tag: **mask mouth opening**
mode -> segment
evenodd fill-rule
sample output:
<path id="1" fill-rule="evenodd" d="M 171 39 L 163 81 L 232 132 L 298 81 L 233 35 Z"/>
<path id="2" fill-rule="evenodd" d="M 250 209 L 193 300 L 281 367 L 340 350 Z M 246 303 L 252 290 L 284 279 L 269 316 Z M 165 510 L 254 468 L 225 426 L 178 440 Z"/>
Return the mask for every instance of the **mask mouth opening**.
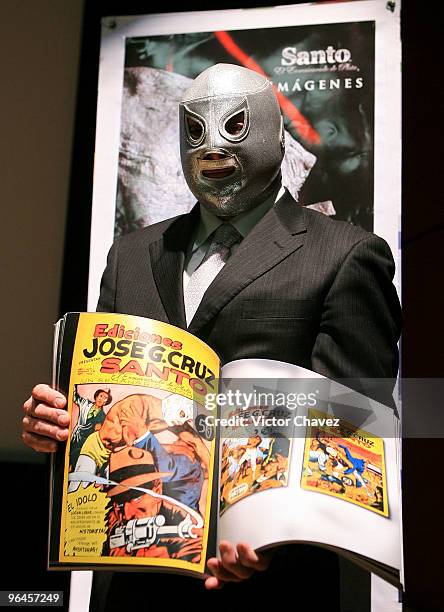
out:
<path id="1" fill-rule="evenodd" d="M 237 167 L 237 163 L 234 156 L 221 151 L 215 151 L 213 152 L 208 152 L 198 160 L 198 168 L 203 177 L 207 179 L 215 180 L 227 178 L 235 173 Z"/>
<path id="2" fill-rule="evenodd" d="M 202 174 L 205 178 L 210 179 L 218 179 L 225 178 L 230 176 L 235 173 L 235 168 L 230 167 L 232 168 L 225 168 L 227 169 L 222 168 L 210 170 L 206 170 L 202 171 Z"/>

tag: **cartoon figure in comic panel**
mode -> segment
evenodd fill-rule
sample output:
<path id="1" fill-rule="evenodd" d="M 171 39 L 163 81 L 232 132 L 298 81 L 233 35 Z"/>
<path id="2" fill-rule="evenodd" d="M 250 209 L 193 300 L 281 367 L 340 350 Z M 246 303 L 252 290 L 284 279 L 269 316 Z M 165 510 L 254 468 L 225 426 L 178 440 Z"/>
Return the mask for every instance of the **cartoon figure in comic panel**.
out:
<path id="1" fill-rule="evenodd" d="M 164 493 L 196 510 L 204 511 L 205 498 L 203 485 L 208 478 L 210 456 L 209 451 L 200 437 L 192 427 L 194 405 L 192 400 L 173 394 L 161 399 L 148 394 L 133 394 L 115 403 L 108 412 L 100 429 L 89 436 L 82 448 L 76 465 L 74 474 L 70 475 L 70 491 L 76 490 L 87 473 L 92 475 L 105 472 L 112 453 L 124 446 L 135 446 L 152 454 L 156 467 L 161 472 L 169 474 L 163 478 Z M 167 442 L 159 442 L 158 436 L 164 432 L 169 434 Z"/>
<path id="2" fill-rule="evenodd" d="M 246 495 L 271 488 L 286 486 L 287 482 L 288 463 L 290 443 L 285 436 L 263 438 L 257 434 L 247 439 L 241 439 L 242 444 L 231 445 L 225 441 L 223 448 L 223 457 L 221 475 L 221 510 Z M 248 485 L 241 494 L 232 497 L 232 492 L 236 486 L 244 486 Z"/>
<path id="3" fill-rule="evenodd" d="M 79 395 L 77 385 L 74 386 L 73 401 L 77 406 L 79 411 L 77 422 L 72 431 L 70 449 L 70 462 L 71 468 L 75 467 L 83 445 L 89 435 L 101 427 L 105 419 L 105 415 L 104 408 L 112 402 L 112 397 L 109 389 L 99 389 L 94 392 L 94 402 Z"/>
<path id="4" fill-rule="evenodd" d="M 326 464 L 328 457 L 326 450 L 326 447 L 317 437 L 310 440 L 310 447 L 308 457 L 308 462 L 312 464 L 317 464 L 318 469 L 322 472 L 324 472 L 326 468 Z M 307 475 L 312 475 L 312 467 L 308 466 L 307 465 L 306 472 Z"/>
<path id="5" fill-rule="evenodd" d="M 339 447 L 342 448 L 349 463 L 349 467 L 344 471 L 344 474 L 347 475 L 351 473 L 355 476 L 355 484 L 356 488 L 364 487 L 367 493 L 369 493 L 366 482 L 364 480 L 363 475 L 365 470 L 367 466 L 367 462 L 363 459 L 353 456 L 345 445 L 339 443 Z"/>
<path id="6" fill-rule="evenodd" d="M 223 456 L 221 472 L 221 486 L 227 485 L 233 481 L 238 471 L 239 461 L 245 451 L 246 447 L 244 446 L 230 446 L 224 441 L 222 455 Z"/>
<path id="7" fill-rule="evenodd" d="M 244 451 L 238 463 L 238 472 L 236 478 L 236 482 L 241 479 L 247 477 L 248 473 L 251 473 L 251 477 L 254 483 L 256 477 L 256 472 L 259 465 L 262 461 L 264 457 L 264 450 L 262 446 L 262 437 L 256 433 L 255 435 L 249 438 Z"/>
<path id="8" fill-rule="evenodd" d="M 202 550 L 203 520 L 199 513 L 163 493 L 163 479 L 172 477 L 172 473 L 159 472 L 152 453 L 137 447 L 126 447 L 111 454 L 109 464 L 109 480 L 114 484 L 106 492 L 112 504 L 107 517 L 108 529 L 108 540 L 104 548 L 104 554 L 112 556 L 128 556 L 170 558 L 199 563 Z"/>
<path id="9" fill-rule="evenodd" d="M 269 439 L 269 448 L 268 455 L 262 465 L 261 474 L 257 479 L 253 487 L 256 491 L 285 486 L 287 486 L 287 481 L 288 463 L 290 442 L 288 438 L 282 436 Z"/>

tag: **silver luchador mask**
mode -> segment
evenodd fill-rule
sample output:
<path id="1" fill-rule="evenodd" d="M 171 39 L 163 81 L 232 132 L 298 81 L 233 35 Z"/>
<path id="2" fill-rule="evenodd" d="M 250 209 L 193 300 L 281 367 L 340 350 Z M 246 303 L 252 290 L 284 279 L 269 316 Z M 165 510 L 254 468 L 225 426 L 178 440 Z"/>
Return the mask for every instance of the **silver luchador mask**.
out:
<path id="1" fill-rule="evenodd" d="M 267 198 L 279 173 L 284 151 L 284 129 L 279 106 L 270 81 L 256 72 L 230 64 L 218 64 L 203 71 L 193 82 L 180 103 L 180 138 L 182 167 L 186 181 L 192 193 L 206 209 L 221 217 L 230 217 L 253 208 Z"/>

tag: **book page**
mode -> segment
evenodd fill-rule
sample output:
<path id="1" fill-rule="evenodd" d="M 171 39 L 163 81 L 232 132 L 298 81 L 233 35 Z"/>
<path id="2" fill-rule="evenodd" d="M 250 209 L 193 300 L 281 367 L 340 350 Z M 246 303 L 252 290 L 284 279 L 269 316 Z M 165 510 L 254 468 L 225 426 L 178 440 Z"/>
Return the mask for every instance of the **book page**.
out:
<path id="1" fill-rule="evenodd" d="M 89 566 L 110 565 L 114 566 L 151 567 L 203 574 L 210 537 L 210 520 L 215 454 L 214 430 L 199 426 L 205 415 L 204 399 L 208 391 L 217 391 L 219 361 L 215 353 L 201 341 L 184 331 L 167 324 L 131 316 L 97 313 L 81 313 L 74 338 L 64 338 L 65 346 L 73 343 L 72 361 L 69 369 L 68 408 L 71 418 L 70 435 L 64 454 L 62 497 L 58 511 L 61 517 L 59 539 L 57 562 Z"/>
<path id="2" fill-rule="evenodd" d="M 233 436 L 233 428 L 221 429 L 221 477 L 218 540 L 247 541 L 256 549 L 288 542 L 310 542 L 347 550 L 385 564 L 397 570 L 401 568 L 400 513 L 400 479 L 397 422 L 393 410 L 303 368 L 280 362 L 264 360 L 242 360 L 225 365 L 222 371 L 223 378 L 228 380 L 232 389 L 236 386 L 244 392 L 257 393 L 258 389 L 274 389 L 275 398 L 282 394 L 310 395 L 316 386 L 321 391 L 313 401 L 289 410 L 288 425 L 279 427 L 277 419 L 273 423 L 277 426 L 270 437 L 270 422 L 252 432 L 251 415 L 246 427 L 247 434 L 241 439 L 242 427 L 238 421 L 237 437 Z M 255 443 L 259 450 L 256 454 L 256 465 L 253 470 L 252 449 Z M 261 406 L 261 411 L 269 415 L 279 409 Z M 279 441 L 281 453 L 273 451 L 272 439 Z M 282 441 L 288 439 L 288 458 L 282 449 Z M 250 407 L 241 411 L 238 406 L 236 413 L 251 414 Z M 324 380 L 327 384 L 328 394 L 322 386 Z M 280 411 L 285 419 L 285 408 L 279 407 Z M 256 443 L 252 435 L 262 439 Z M 273 472 L 266 466 L 272 463 Z M 241 465 L 240 457 L 246 457 Z"/>

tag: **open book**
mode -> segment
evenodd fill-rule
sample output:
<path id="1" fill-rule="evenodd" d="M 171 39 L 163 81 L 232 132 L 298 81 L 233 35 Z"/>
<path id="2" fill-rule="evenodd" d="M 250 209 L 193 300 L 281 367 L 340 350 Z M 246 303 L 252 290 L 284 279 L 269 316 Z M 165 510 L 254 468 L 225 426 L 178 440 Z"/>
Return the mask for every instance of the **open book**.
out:
<path id="1" fill-rule="evenodd" d="M 54 344 L 54 386 L 67 394 L 71 423 L 69 442 L 59 450 L 52 460 L 49 567 L 63 569 L 123 569 L 179 572 L 202 578 L 207 559 L 215 554 L 220 540 L 247 541 L 257 550 L 301 541 L 334 550 L 399 587 L 402 581 L 401 511 L 399 421 L 394 410 L 304 368 L 277 361 L 249 359 L 228 363 L 221 368 L 217 354 L 201 340 L 179 328 L 158 321 L 126 315 L 101 313 L 69 313 L 57 323 Z"/>

